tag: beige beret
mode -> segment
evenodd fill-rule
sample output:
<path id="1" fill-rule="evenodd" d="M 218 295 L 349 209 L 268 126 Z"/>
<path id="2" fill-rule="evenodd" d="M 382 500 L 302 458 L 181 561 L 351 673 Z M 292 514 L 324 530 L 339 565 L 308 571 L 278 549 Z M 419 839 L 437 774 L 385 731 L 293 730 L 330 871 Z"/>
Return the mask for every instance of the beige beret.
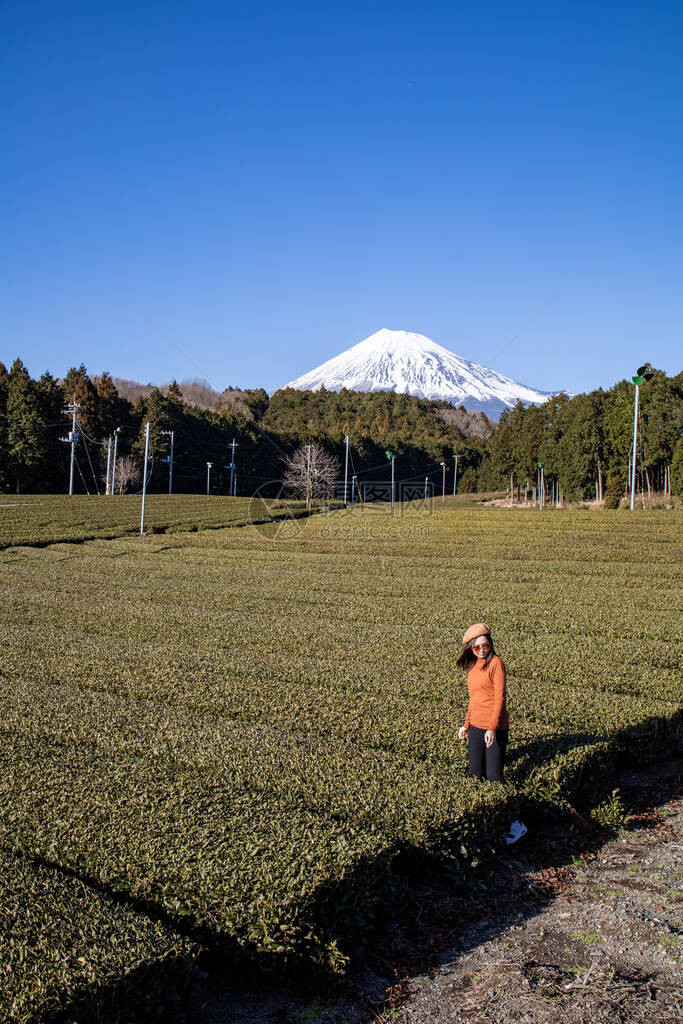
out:
<path id="1" fill-rule="evenodd" d="M 489 635 L 490 637 L 491 632 L 488 626 L 483 623 L 477 623 L 468 628 L 463 637 L 463 644 L 465 645 L 476 638 L 482 635 Z"/>

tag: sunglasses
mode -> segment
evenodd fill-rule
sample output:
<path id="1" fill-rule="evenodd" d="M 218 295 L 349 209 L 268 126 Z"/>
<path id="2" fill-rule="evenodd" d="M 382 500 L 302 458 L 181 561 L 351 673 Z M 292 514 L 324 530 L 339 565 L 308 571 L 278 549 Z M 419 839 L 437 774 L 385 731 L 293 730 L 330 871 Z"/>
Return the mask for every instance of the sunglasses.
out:
<path id="1" fill-rule="evenodd" d="M 471 649 L 476 652 L 477 651 L 484 651 L 490 649 L 490 644 L 489 642 L 479 645 L 473 645 Z"/>

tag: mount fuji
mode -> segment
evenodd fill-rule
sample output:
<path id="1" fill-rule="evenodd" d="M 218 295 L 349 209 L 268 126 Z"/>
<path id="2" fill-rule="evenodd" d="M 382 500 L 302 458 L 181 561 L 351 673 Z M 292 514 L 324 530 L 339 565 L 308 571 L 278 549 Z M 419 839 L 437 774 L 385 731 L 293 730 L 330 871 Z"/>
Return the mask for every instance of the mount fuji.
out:
<path id="1" fill-rule="evenodd" d="M 468 410 L 485 412 L 490 418 L 497 419 L 502 411 L 520 400 L 526 405 L 543 403 L 558 392 L 544 392 L 521 384 L 480 364 L 465 360 L 423 335 L 411 332 L 382 329 L 318 367 L 290 382 L 286 387 L 302 390 L 317 390 L 322 387 L 331 391 L 339 391 L 343 388 L 362 392 L 391 391 L 429 399 L 445 400 L 455 405 L 465 405 Z"/>

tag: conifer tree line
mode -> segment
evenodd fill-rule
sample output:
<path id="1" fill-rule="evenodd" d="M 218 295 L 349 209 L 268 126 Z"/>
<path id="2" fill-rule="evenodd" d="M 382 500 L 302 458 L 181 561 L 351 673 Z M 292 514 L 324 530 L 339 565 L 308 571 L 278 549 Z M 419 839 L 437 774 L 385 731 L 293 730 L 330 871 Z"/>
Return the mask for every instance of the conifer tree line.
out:
<path id="1" fill-rule="evenodd" d="M 76 400 L 79 438 L 76 453 L 75 490 L 79 493 L 104 492 L 108 441 L 118 427 L 118 455 L 130 467 L 142 467 L 145 422 L 151 423 L 152 459 L 148 470 L 150 490 L 168 490 L 170 430 L 174 433 L 173 492 L 202 493 L 206 490 L 206 463 L 212 462 L 211 493 L 227 493 L 231 440 L 236 440 L 237 494 L 251 494 L 261 486 L 274 492 L 284 473 L 284 460 L 302 444 L 320 442 L 343 463 L 344 435 L 349 433 L 354 472 L 362 480 L 378 480 L 388 475 L 387 448 L 396 453 L 397 480 L 420 487 L 427 475 L 437 493 L 441 487 L 441 461 L 447 465 L 447 493 L 452 493 L 454 454 L 458 454 L 458 492 L 518 490 L 536 481 L 537 463 L 543 462 L 546 481 L 558 481 L 567 500 L 618 497 L 625 492 L 633 437 L 633 383 L 623 380 L 608 389 L 573 396 L 560 395 L 537 407 L 519 404 L 502 414 L 498 425 L 461 407 L 390 392 L 302 392 L 285 388 L 269 396 L 263 389 L 243 390 L 230 387 L 220 394 L 210 388 L 172 382 L 168 387 L 138 387 L 134 397 L 106 371 L 91 378 L 84 365 L 70 369 L 62 380 L 46 373 L 34 380 L 19 358 L 8 368 L 0 362 L 0 491 L 22 493 L 64 493 L 68 488 L 70 445 L 64 441 L 71 426 L 65 407 Z M 671 378 L 659 370 L 641 390 L 637 474 L 642 491 L 683 493 L 683 372 Z M 122 489 L 137 490 L 141 474 L 121 473 L 118 482 Z"/>
<path id="2" fill-rule="evenodd" d="M 546 483 L 558 483 L 569 500 L 604 499 L 614 507 L 629 485 L 633 442 L 634 410 L 634 383 L 623 379 L 608 390 L 599 389 L 572 397 L 561 394 L 541 405 L 524 408 L 521 402 L 503 413 L 488 443 L 487 458 L 480 474 L 480 484 L 483 489 L 505 486 L 516 493 L 528 482 L 531 487 L 536 483 L 538 462 L 542 462 Z M 662 371 L 654 370 L 652 379 L 640 389 L 636 461 L 637 488 L 645 493 L 672 493 L 683 497 L 683 372 L 670 378 Z"/>

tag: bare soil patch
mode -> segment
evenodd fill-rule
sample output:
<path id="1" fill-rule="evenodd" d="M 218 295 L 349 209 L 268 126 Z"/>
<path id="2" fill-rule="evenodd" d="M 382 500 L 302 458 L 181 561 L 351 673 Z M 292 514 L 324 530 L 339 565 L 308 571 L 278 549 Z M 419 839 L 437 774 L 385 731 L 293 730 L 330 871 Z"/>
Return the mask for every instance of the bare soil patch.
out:
<path id="1" fill-rule="evenodd" d="M 386 1024 L 483 1024 L 489 1022 L 519 1022 L 523 1024 L 576 1024 L 597 1021 L 669 1024 L 683 1020 L 683 762 L 679 758 L 640 772 L 628 772 L 620 781 L 622 800 L 629 813 L 627 827 L 609 836 L 578 816 L 561 822 L 533 822 L 525 838 L 490 859 L 476 883 L 465 893 L 442 871 L 410 890 L 396 917 L 366 953 L 362 963 L 339 991 L 322 992 L 304 982 L 289 986 L 270 982 L 201 979 L 182 997 L 171 995 L 159 1015 L 178 1024 Z"/>

